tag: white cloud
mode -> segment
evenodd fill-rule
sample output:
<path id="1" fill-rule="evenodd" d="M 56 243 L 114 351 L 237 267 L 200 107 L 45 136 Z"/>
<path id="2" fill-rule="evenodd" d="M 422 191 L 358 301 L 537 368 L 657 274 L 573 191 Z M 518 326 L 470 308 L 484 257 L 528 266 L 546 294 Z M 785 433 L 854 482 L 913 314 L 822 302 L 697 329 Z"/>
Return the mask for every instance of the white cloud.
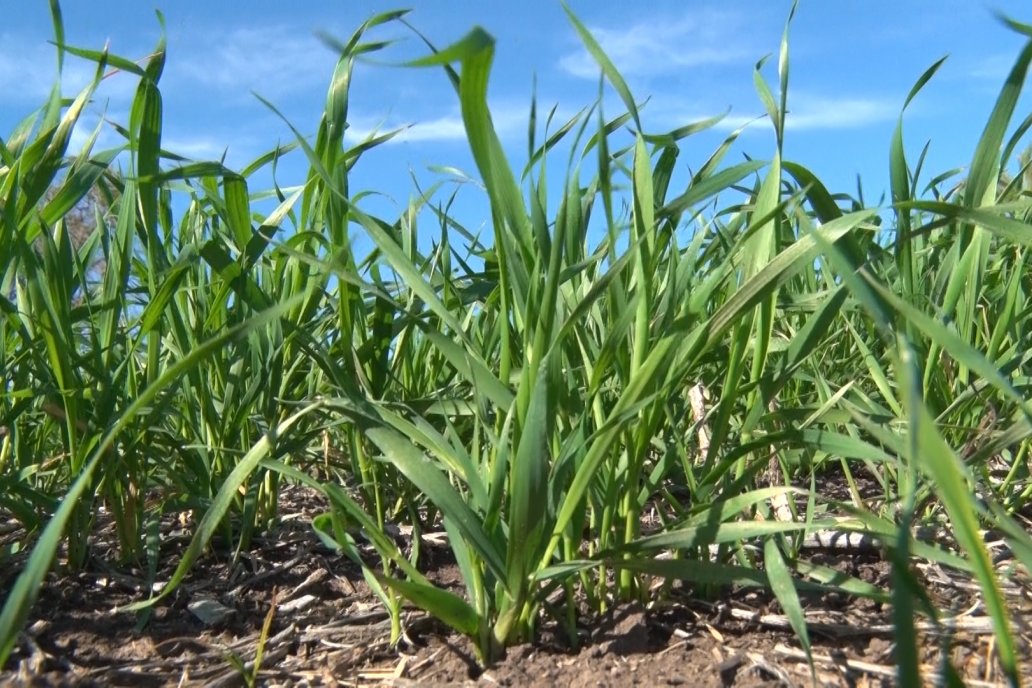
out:
<path id="1" fill-rule="evenodd" d="M 742 20 L 738 14 L 721 11 L 704 10 L 670 21 L 658 17 L 622 28 L 588 27 L 591 32 L 620 72 L 625 75 L 656 75 L 702 65 L 724 64 L 751 57 L 754 51 L 740 39 L 745 34 L 741 29 Z M 598 65 L 585 49 L 580 48 L 560 58 L 560 67 L 573 76 L 595 79 L 599 73 Z"/>
<path id="2" fill-rule="evenodd" d="M 423 121 L 417 121 L 400 132 L 395 139 L 398 142 L 435 141 L 446 141 L 465 140 L 466 136 L 465 127 L 461 117 L 457 115 L 450 115 Z"/>
<path id="3" fill-rule="evenodd" d="M 327 84 L 337 57 L 310 32 L 287 26 L 263 26 L 258 27 L 241 27 L 227 31 L 206 28 L 169 37 L 168 57 L 162 80 L 162 89 L 169 97 L 173 91 L 186 92 L 195 97 L 198 89 L 216 91 L 222 99 L 253 104 L 252 90 L 273 99 L 290 95 Z M 7 102 L 42 104 L 48 96 L 56 75 L 55 47 L 43 41 L 30 41 L 21 36 L 3 32 L 0 36 L 0 86 Z M 95 64 L 67 54 L 61 80 L 65 96 L 75 95 L 91 81 L 95 73 Z M 116 73 L 104 79 L 95 97 L 95 101 L 130 102 L 138 81 L 134 75 Z M 123 49 L 120 54 L 130 59 L 138 56 Z M 141 48 L 138 55 L 145 56 L 149 50 Z"/>
<path id="4" fill-rule="evenodd" d="M 1007 77 L 1015 62 L 1013 55 L 1007 54 L 998 54 L 983 57 L 966 70 L 966 75 L 976 80 L 991 82 L 995 84 L 1002 84 Z"/>
<path id="5" fill-rule="evenodd" d="M 166 128 L 162 131 L 161 148 L 169 152 L 194 160 L 221 160 L 225 154 L 227 165 L 232 168 L 247 164 L 258 155 L 259 145 L 254 132 L 250 128 L 236 129 L 227 133 L 219 130 L 207 130 L 201 133 L 187 132 Z M 78 121 L 71 134 L 67 151 L 68 155 L 78 155 L 100 122 L 100 115 L 88 112 Z M 103 122 L 93 148 L 93 152 L 124 145 L 127 141 L 107 122 Z M 108 112 L 104 119 L 121 123 L 128 122 L 128 111 Z M 179 163 L 162 163 L 171 167 Z"/>
<path id="6" fill-rule="evenodd" d="M 27 42 L 23 37 L 0 33 L 0 88 L 6 101 L 33 106 L 41 106 L 48 96 L 57 76 L 56 48 L 44 42 Z M 96 64 L 92 62 L 66 54 L 61 75 L 62 93 L 67 97 L 76 95 L 92 81 L 96 73 Z M 135 91 L 137 80 L 131 75 L 113 73 L 103 80 L 94 96 L 94 101 L 112 100 L 118 102 L 127 102 Z"/>
<path id="7" fill-rule="evenodd" d="M 337 58 L 312 33 L 285 26 L 238 27 L 227 32 L 202 31 L 182 37 L 182 42 L 174 48 L 179 52 L 168 64 L 168 79 L 172 84 L 216 90 L 231 99 L 252 101 L 251 90 L 273 100 L 326 83 Z"/>
<path id="8" fill-rule="evenodd" d="M 898 115 L 901 103 L 880 98 L 858 97 L 824 97 L 798 93 L 795 97 L 790 95 L 785 127 L 789 130 L 835 130 L 860 128 L 873 124 L 894 120 Z M 728 114 L 715 127 L 719 129 L 729 131 L 744 127 L 748 129 L 770 128 L 770 123 L 760 109 L 753 115 Z M 694 117 L 681 117 L 671 126 L 704 119 L 713 115 L 699 115 Z M 667 112 L 673 111 L 668 107 L 663 110 Z"/>
<path id="9" fill-rule="evenodd" d="M 69 155 L 77 155 L 97 128 L 100 121 L 99 115 L 88 114 L 80 118 L 73 129 L 70 137 L 67 151 Z M 125 142 L 124 138 L 118 134 L 109 125 L 100 123 L 100 130 L 93 145 L 94 152 L 119 145 Z M 125 121 L 127 115 L 122 118 L 114 117 L 115 121 Z"/>
<path id="10" fill-rule="evenodd" d="M 0 87 L 7 98 L 41 104 L 49 93 L 56 75 L 56 63 L 53 50 L 46 50 L 43 45 L 30 45 L 8 34 L 3 34 L 0 39 Z"/>
<path id="11" fill-rule="evenodd" d="M 466 141 L 466 131 L 461 115 L 455 112 L 446 115 L 429 118 L 410 117 L 407 124 L 400 118 L 391 118 L 377 122 L 370 117 L 360 116 L 352 116 L 346 138 L 353 143 L 360 141 L 375 133 L 381 135 L 397 129 L 403 130 L 387 143 Z M 500 138 L 504 139 L 525 130 L 528 114 L 527 106 L 521 105 L 499 104 L 491 106 L 491 114 L 494 127 Z"/>
<path id="12" fill-rule="evenodd" d="M 786 125 L 787 129 L 842 129 L 857 128 L 880 122 L 894 120 L 898 115 L 902 103 L 876 98 L 854 97 L 813 97 L 801 96 L 794 99 L 790 96 Z"/>
<path id="13" fill-rule="evenodd" d="M 206 160 L 216 160 L 221 159 L 222 155 L 228 151 L 231 155 L 240 146 L 227 145 L 226 141 L 217 139 L 210 136 L 202 135 L 200 136 L 192 136 L 178 137 L 170 136 L 162 138 L 161 147 L 165 150 L 188 158 Z M 237 154 L 232 157 L 239 157 Z"/>

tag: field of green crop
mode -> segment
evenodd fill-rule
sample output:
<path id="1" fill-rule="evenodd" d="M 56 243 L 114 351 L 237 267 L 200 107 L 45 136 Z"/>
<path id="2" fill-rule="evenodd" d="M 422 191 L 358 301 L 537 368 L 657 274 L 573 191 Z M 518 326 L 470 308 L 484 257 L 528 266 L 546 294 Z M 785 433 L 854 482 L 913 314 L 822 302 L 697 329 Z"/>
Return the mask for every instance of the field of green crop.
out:
<path id="1" fill-rule="evenodd" d="M 323 493 L 331 508 L 311 523 L 320 540 L 358 562 L 400 634 L 402 604 L 415 604 L 472 639 L 486 663 L 552 620 L 572 630 L 616 603 L 665 594 L 643 580 L 682 580 L 717 595 L 727 585 L 772 589 L 805 649 L 810 647 L 800 594 L 828 587 L 893 604 L 900 685 L 917 685 L 916 619 L 940 614 L 923 603 L 913 563 L 929 560 L 976 580 L 995 629 L 998 664 L 1017 683 L 1020 657 L 1013 618 L 985 542 L 988 532 L 1007 543 L 1015 569 L 1032 569 L 1030 450 L 1032 443 L 1032 270 L 1032 158 L 1021 153 L 1032 116 L 1015 112 L 1032 56 L 1032 27 L 1009 23 L 1030 40 L 1016 58 L 966 170 L 937 175 L 905 156 L 903 112 L 887 155 L 892 197 L 878 207 L 825 187 L 805 163 L 781 157 L 789 89 L 788 28 L 776 59 L 778 82 L 755 81 L 775 138 L 745 162 L 729 159 L 735 131 L 675 189 L 674 168 L 684 142 L 716 121 L 652 132 L 618 70 L 575 16 L 569 20 L 624 107 L 614 114 L 595 103 L 534 139 L 541 112 L 530 102 L 529 166 L 514 170 L 504 155 L 486 102 L 494 40 L 479 28 L 414 65 L 447 70 L 490 208 L 486 237 L 449 212 L 448 198 L 420 194 L 396 217 L 374 217 L 348 183 L 366 153 L 393 134 L 346 144 L 350 80 L 358 58 L 382 47 L 364 34 L 403 15 L 389 12 L 369 20 L 341 45 L 316 136 L 268 152 L 243 169 L 183 158 L 162 147 L 162 42 L 140 63 L 105 52 L 67 47 L 55 5 L 57 50 L 96 62 L 96 81 L 70 101 L 55 86 L 51 98 L 0 143 L 0 517 L 22 533 L 0 553 L 0 570 L 17 565 L 0 618 L 0 666 L 6 663 L 49 570 L 74 572 L 87 564 L 98 513 L 115 520 L 120 560 L 157 571 L 162 515 L 192 513 L 195 533 L 172 579 L 142 608 L 168 595 L 212 548 L 239 554 L 276 521 L 279 490 L 296 482 Z M 877 535 L 893 563 L 892 589 L 881 589 L 810 560 L 803 539 L 816 531 Z M 102 77 L 114 70 L 139 83 L 120 147 L 69 149 L 69 136 Z M 432 584 L 421 567 L 419 547 L 403 548 L 387 532 L 396 525 L 444 529 L 466 586 L 462 597 Z M 307 177 L 256 190 L 252 180 L 289 152 L 306 156 Z M 939 62 L 918 79 L 901 113 L 938 69 Z M 348 238 L 358 233 L 374 248 L 359 253 Z M 372 542 L 378 558 L 361 557 L 357 541 Z M 845 484 L 845 497 L 822 492 L 827 483 Z M 555 179 L 564 179 L 562 197 L 548 197 Z M 877 490 L 861 495 L 859 476 Z"/>

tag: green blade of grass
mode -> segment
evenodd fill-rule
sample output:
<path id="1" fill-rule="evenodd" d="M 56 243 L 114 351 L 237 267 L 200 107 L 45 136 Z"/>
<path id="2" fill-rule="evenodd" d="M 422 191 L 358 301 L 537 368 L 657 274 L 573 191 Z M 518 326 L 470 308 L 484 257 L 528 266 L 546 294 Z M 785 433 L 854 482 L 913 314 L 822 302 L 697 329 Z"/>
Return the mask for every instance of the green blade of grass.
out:
<path id="1" fill-rule="evenodd" d="M 810 639 L 805 617 L 797 590 L 790 572 L 775 538 L 768 538 L 764 544 L 764 563 L 770 582 L 772 590 L 786 615 L 793 630 L 801 643 L 811 670 L 811 676 L 815 678 L 815 668 L 813 662 Z"/>
<path id="2" fill-rule="evenodd" d="M 637 106 L 628 86 L 619 71 L 606 54 L 599 43 L 583 24 L 578 19 L 566 3 L 562 2 L 561 4 L 568 18 L 588 52 L 599 65 L 606 78 L 616 91 L 634 120 L 637 131 L 642 133 L 642 129 Z"/>
<path id="3" fill-rule="evenodd" d="M 1025 82 L 1030 62 L 1032 62 L 1032 41 L 1028 41 L 1024 47 L 1015 62 L 1003 86 L 977 145 L 971 164 L 963 199 L 964 205 L 970 209 L 982 204 L 987 192 L 992 191 L 996 184 L 999 169 L 1001 148 L 1005 135 Z"/>
<path id="4" fill-rule="evenodd" d="M 381 584 L 398 592 L 411 602 L 460 633 L 474 639 L 478 636 L 481 621 L 475 609 L 457 595 L 430 584 L 401 580 L 376 573 L 376 578 Z"/>
<path id="5" fill-rule="evenodd" d="M 25 567 L 12 588 L 0 614 L 0 666 L 5 663 L 16 642 L 17 634 L 38 594 L 39 588 L 56 555 L 61 537 L 74 509 L 90 484 L 93 473 L 117 438 L 139 412 L 143 410 L 168 388 L 180 381 L 183 375 L 230 342 L 239 339 L 253 329 L 276 319 L 294 305 L 292 301 L 286 301 L 206 341 L 176 363 L 170 366 L 130 404 L 103 437 L 79 475 L 66 492 L 60 506 L 44 529 Z"/>
<path id="6" fill-rule="evenodd" d="M 427 461 L 423 454 L 416 449 L 407 438 L 388 428 L 371 428 L 366 431 L 367 436 L 383 451 L 385 456 L 434 504 L 448 517 L 452 519 L 458 528 L 499 581 L 507 581 L 506 570 L 503 559 L 495 544 L 483 530 L 481 521 L 465 502 L 462 497 L 449 483 L 446 475 Z"/>

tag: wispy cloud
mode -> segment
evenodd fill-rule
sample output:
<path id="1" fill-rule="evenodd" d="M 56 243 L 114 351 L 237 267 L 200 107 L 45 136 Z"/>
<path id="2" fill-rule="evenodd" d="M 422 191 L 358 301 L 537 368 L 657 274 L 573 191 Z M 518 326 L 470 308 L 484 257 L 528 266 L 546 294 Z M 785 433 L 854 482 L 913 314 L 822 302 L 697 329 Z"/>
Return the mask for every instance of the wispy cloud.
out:
<path id="1" fill-rule="evenodd" d="M 754 53 L 743 42 L 742 19 L 738 13 L 710 10 L 703 10 L 671 20 L 657 16 L 622 28 L 588 27 L 609 57 L 624 75 L 650 76 L 702 65 L 726 64 L 748 57 Z M 597 78 L 599 71 L 597 64 L 584 48 L 580 48 L 563 56 L 559 62 L 560 67 L 571 75 L 584 78 Z"/>
<path id="2" fill-rule="evenodd" d="M 825 97 L 800 95 L 790 100 L 786 122 L 786 129 L 846 129 L 857 128 L 895 119 L 898 115 L 901 104 L 887 99 L 864 97 Z"/>
<path id="3" fill-rule="evenodd" d="M 162 138 L 162 148 L 169 151 L 188 158 L 207 160 L 216 160 L 221 158 L 224 153 L 234 154 L 239 146 L 227 145 L 227 141 L 206 135 L 193 136 L 182 136 L 166 137 Z M 235 157 L 239 157 L 238 153 Z"/>
<path id="4" fill-rule="evenodd" d="M 326 83 L 335 63 L 335 56 L 311 31 L 284 25 L 237 27 L 227 32 L 212 27 L 202 28 L 185 35 L 170 36 L 169 57 L 162 80 L 162 90 L 170 94 L 175 91 L 197 94 L 198 90 L 216 92 L 220 97 L 233 102 L 253 102 L 252 90 L 274 99 L 298 93 Z M 55 48 L 43 41 L 29 41 L 18 35 L 0 32 L 0 87 L 7 102 L 40 104 L 47 97 L 56 75 Z M 62 88 L 66 95 L 77 93 L 89 83 L 95 72 L 95 64 L 70 55 L 66 57 L 62 77 Z M 103 81 L 96 99 L 129 102 L 138 82 L 132 75 L 116 74 Z M 124 57 L 135 57 L 122 47 Z"/>
<path id="5" fill-rule="evenodd" d="M 965 71 L 965 76 L 978 81 L 990 82 L 1001 85 L 1014 65 L 1014 56 L 1010 54 L 997 54 L 982 57 L 976 62 L 968 67 Z"/>
<path id="6" fill-rule="evenodd" d="M 867 97 L 827 97 L 810 94 L 796 94 L 790 98 L 786 120 L 786 130 L 835 130 L 854 129 L 892 120 L 898 116 L 900 104 L 887 99 Z M 760 109 L 754 114 L 728 114 L 715 127 L 719 129 L 729 131 L 744 127 L 750 130 L 767 128 L 771 125 Z M 675 123 L 665 122 L 669 117 L 664 115 L 664 124 L 675 126 L 708 118 L 710 114 L 691 117 L 679 117 Z M 668 113 L 676 110 L 668 105 L 662 111 Z M 681 112 L 692 111 L 688 108 L 682 108 Z"/>
<path id="7" fill-rule="evenodd" d="M 0 89 L 7 103 L 41 105 L 48 96 L 57 76 L 55 47 L 41 41 L 29 42 L 18 36 L 0 33 Z M 96 72 L 96 64 L 67 54 L 61 74 L 62 91 L 64 95 L 75 95 L 91 82 Z M 95 96 L 95 100 L 129 101 L 136 87 L 136 79 L 130 75 L 114 74 L 102 81 Z"/>
<path id="8" fill-rule="evenodd" d="M 229 168 L 238 168 L 249 163 L 261 153 L 273 146 L 267 131 L 259 125 L 248 125 L 229 128 L 215 124 L 203 127 L 184 126 L 174 121 L 164 123 L 161 139 L 162 150 L 193 160 L 220 160 L 224 158 Z M 128 109 L 111 109 L 103 115 L 103 121 L 100 113 L 88 111 L 81 117 L 72 131 L 67 150 L 69 155 L 79 154 L 93 133 L 99 128 L 93 147 L 94 153 L 101 150 L 126 145 L 126 140 L 109 122 L 126 123 L 129 118 Z M 164 164 L 172 166 L 178 163 L 169 162 Z"/>
<path id="9" fill-rule="evenodd" d="M 225 160 L 226 165 L 233 169 L 238 169 L 253 162 L 258 156 L 271 150 L 277 142 L 266 123 L 246 123 L 236 126 L 219 123 L 203 127 L 172 123 L 163 132 L 161 144 L 163 149 L 175 154 L 196 160 Z"/>
<path id="10" fill-rule="evenodd" d="M 254 91 L 273 99 L 304 91 L 327 81 L 335 62 L 335 56 L 310 32 L 287 26 L 253 26 L 237 28 L 227 32 L 201 31 L 182 39 L 177 59 L 169 63 L 168 78 L 173 85 L 214 90 L 233 100 L 251 100 L 250 92 Z"/>
<path id="11" fill-rule="evenodd" d="M 393 128 L 401 128 L 400 132 L 393 140 L 397 142 L 413 142 L 426 141 L 435 142 L 465 140 L 466 136 L 464 124 L 460 115 L 446 115 L 441 117 L 415 122 L 406 126 Z"/>
<path id="12" fill-rule="evenodd" d="M 89 139 L 99 127 L 93 146 L 94 151 L 113 147 L 124 143 L 125 139 L 105 123 L 101 123 L 101 117 L 93 113 L 88 113 L 79 118 L 69 138 L 68 154 L 77 154 L 86 144 Z M 122 116 L 112 117 L 117 121 L 125 122 L 128 114 L 122 112 Z"/>
<path id="13" fill-rule="evenodd" d="M 256 145 L 251 132 L 237 131 L 227 135 L 217 133 L 205 132 L 200 134 L 165 130 L 161 140 L 161 148 L 178 155 L 197 160 L 219 160 L 225 155 L 228 163 L 231 167 L 245 164 L 255 157 Z M 78 154 L 100 123 L 100 130 L 93 146 L 94 151 L 126 144 L 125 139 L 106 123 L 101 124 L 99 115 L 87 114 L 82 117 L 72 131 L 69 141 L 68 150 L 69 154 Z M 126 122 L 128 118 L 128 112 L 108 113 L 107 118 L 118 122 Z"/>
<path id="14" fill-rule="evenodd" d="M 426 118 L 413 117 L 407 121 L 400 118 L 390 117 L 378 122 L 367 116 L 356 116 L 351 118 L 351 125 L 347 133 L 347 138 L 354 143 L 374 134 L 383 134 L 398 129 L 402 130 L 389 143 L 418 142 L 441 142 L 466 141 L 466 130 L 460 113 L 455 112 L 445 115 Z M 505 139 L 518 134 L 525 130 L 528 115 L 527 106 L 502 103 L 491 105 L 491 112 L 493 125 L 500 138 Z"/>

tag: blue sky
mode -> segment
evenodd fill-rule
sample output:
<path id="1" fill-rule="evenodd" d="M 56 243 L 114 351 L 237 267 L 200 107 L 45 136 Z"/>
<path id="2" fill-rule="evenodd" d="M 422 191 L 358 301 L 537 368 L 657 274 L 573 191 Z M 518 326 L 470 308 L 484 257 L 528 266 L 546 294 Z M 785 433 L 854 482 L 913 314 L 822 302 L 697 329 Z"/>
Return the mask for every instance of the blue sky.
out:
<path id="1" fill-rule="evenodd" d="M 995 9 L 1024 22 L 1032 22 L 1032 8 L 1020 0 L 997 0 L 993 5 L 968 0 L 848 1 L 802 0 L 791 30 L 791 76 L 786 156 L 813 169 L 833 191 L 855 191 L 856 174 L 863 176 L 866 199 L 876 201 L 887 185 L 888 145 L 899 110 L 913 82 L 938 58 L 951 54 L 944 67 L 908 111 L 905 132 L 910 159 L 931 139 L 927 176 L 967 163 L 997 94 L 1024 41 L 992 16 Z M 335 56 L 314 34 L 321 30 L 344 40 L 361 21 L 394 5 L 381 2 L 161 1 L 118 0 L 94 3 L 65 1 L 63 8 L 68 43 L 98 49 L 108 40 L 112 52 L 135 59 L 147 55 L 159 35 L 155 6 L 167 17 L 168 61 L 161 84 L 165 103 L 164 148 L 201 159 L 218 158 L 226 150 L 229 165 L 239 167 L 291 135 L 289 129 L 251 94 L 255 91 L 276 104 L 303 133 L 315 134 Z M 785 1 L 606 3 L 570 0 L 570 7 L 595 34 L 641 100 L 651 98 L 643 113 L 646 129 L 655 134 L 730 109 L 730 115 L 716 130 L 685 143 L 678 164 L 681 170 L 699 167 L 730 130 L 764 113 L 751 82 L 756 60 L 777 50 L 790 3 Z M 550 0 L 511 2 L 420 0 L 408 18 L 440 47 L 460 38 L 476 23 L 498 38 L 490 95 L 495 124 L 515 166 L 526 160 L 526 122 L 535 75 L 540 110 L 556 105 L 562 119 L 594 101 L 599 72 L 582 47 L 558 3 Z M 442 177 L 431 166 L 452 166 L 476 174 L 465 143 L 456 97 L 440 69 L 407 69 L 390 66 L 427 53 L 418 39 L 401 25 L 391 25 L 373 35 L 398 42 L 356 70 L 350 118 L 354 134 L 409 125 L 399 139 L 370 153 L 357 168 L 352 191 L 377 190 L 403 205 L 412 193 L 411 174 L 425 184 Z M 56 70 L 47 2 L 18 2 L 6 8 L 0 44 L 0 137 L 44 100 Z M 86 121 L 95 124 L 101 114 L 124 123 L 136 83 L 129 75 L 107 79 Z M 761 121 L 744 132 L 735 154 L 769 159 L 775 145 L 769 124 Z M 64 83 L 70 95 L 92 74 L 91 65 L 73 59 L 66 64 Z M 299 162 L 283 169 L 281 184 L 303 181 Z M 765 69 L 769 81 L 776 84 L 775 59 Z M 566 158 L 556 158 L 554 175 L 561 178 Z M 606 99 L 607 114 L 618 114 L 617 100 Z M 1028 112 L 1028 99 L 1022 99 L 1017 121 Z M 112 132 L 101 143 L 118 143 Z"/>

